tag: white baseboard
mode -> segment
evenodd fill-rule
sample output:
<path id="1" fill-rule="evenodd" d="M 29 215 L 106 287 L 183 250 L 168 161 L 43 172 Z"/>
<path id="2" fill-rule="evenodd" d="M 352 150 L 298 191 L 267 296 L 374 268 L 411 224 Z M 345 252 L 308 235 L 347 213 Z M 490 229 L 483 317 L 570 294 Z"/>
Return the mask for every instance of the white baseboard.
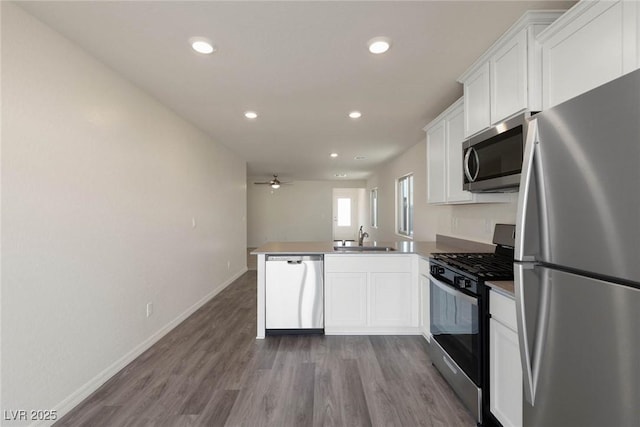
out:
<path id="1" fill-rule="evenodd" d="M 246 265 L 245 267 L 217 287 L 204 297 L 129 352 L 93 378 L 54 407 L 53 410 L 57 411 L 57 418 L 60 419 L 105 383 L 116 374 L 177 326 L 242 275 L 247 271 Z M 31 423 L 30 427 L 49 426 L 51 423 L 44 421 Z"/>

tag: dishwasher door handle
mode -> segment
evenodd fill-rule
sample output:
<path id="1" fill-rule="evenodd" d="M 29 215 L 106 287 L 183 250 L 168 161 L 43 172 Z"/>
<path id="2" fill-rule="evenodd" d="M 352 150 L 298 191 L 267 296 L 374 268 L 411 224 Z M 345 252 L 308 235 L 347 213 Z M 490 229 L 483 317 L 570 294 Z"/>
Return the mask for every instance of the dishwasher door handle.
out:
<path id="1" fill-rule="evenodd" d="M 287 263 L 290 264 L 301 264 L 302 262 L 302 260 L 288 260 Z"/>

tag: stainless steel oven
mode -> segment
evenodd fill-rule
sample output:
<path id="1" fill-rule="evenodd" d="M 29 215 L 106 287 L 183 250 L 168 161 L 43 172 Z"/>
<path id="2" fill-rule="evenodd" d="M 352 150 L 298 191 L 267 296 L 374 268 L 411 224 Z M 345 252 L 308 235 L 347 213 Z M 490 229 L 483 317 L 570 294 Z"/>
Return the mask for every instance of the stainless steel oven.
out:
<path id="1" fill-rule="evenodd" d="M 468 295 L 432 278 L 430 291 L 431 297 L 431 332 L 433 337 L 469 377 L 474 383 L 479 384 L 480 372 L 480 344 L 479 327 L 480 321 L 478 307 L 478 297 Z"/>
<path id="2" fill-rule="evenodd" d="M 430 315 L 432 340 L 431 349 L 432 361 L 468 408 L 475 415 L 478 422 L 482 422 L 482 392 L 481 387 L 483 358 L 481 297 L 462 290 L 435 278 L 431 274 L 430 281 Z"/>
<path id="3" fill-rule="evenodd" d="M 432 338 L 430 348 L 432 362 L 458 395 L 466 406 L 476 417 L 478 424 L 491 425 L 492 418 L 489 408 L 490 403 L 489 366 L 488 352 L 489 340 L 489 303 L 487 281 L 513 280 L 513 265 L 515 234 L 515 226 L 507 224 L 496 224 L 493 241 L 496 246 L 493 253 L 435 253 L 430 256 L 430 317 Z"/>

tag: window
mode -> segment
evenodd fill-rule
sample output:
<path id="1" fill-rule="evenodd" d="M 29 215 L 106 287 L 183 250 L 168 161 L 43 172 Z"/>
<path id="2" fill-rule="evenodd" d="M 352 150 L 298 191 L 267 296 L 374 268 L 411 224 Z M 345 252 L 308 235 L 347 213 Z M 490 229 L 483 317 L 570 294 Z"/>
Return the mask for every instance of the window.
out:
<path id="1" fill-rule="evenodd" d="M 343 226 L 347 227 L 351 226 L 351 198 L 338 198 L 337 201 L 338 216 L 337 225 L 339 226 Z"/>
<path id="2" fill-rule="evenodd" d="M 378 227 L 378 191 L 376 187 L 370 191 L 370 223 L 371 227 L 376 228 Z"/>
<path id="3" fill-rule="evenodd" d="M 410 174 L 398 179 L 397 196 L 397 230 L 398 234 L 410 237 L 413 237 L 413 176 Z"/>

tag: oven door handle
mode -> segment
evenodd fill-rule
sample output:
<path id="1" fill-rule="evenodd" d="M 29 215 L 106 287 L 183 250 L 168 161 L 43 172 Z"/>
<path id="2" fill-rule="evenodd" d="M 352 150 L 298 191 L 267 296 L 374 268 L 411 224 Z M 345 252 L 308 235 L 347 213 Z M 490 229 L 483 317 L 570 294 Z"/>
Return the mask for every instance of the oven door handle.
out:
<path id="1" fill-rule="evenodd" d="M 464 299 L 472 304 L 477 306 L 478 302 L 476 297 L 472 297 L 449 285 L 442 283 L 431 275 L 429 275 L 430 280 L 432 284 L 436 286 L 441 290 L 455 297 Z"/>

